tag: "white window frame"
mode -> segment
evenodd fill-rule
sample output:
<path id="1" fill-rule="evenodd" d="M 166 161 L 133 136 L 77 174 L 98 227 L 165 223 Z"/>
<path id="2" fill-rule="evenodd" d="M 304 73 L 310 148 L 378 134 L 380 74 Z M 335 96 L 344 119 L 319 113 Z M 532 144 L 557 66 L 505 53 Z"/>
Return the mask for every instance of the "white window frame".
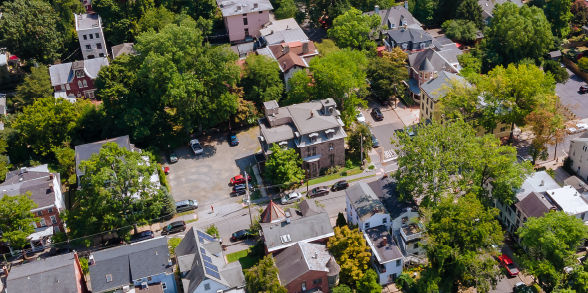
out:
<path id="1" fill-rule="evenodd" d="M 46 227 L 47 225 L 46 223 L 45 218 L 40 218 L 39 223 L 41 227 Z"/>
<path id="2" fill-rule="evenodd" d="M 53 224 L 57 224 L 56 216 L 55 215 L 51 215 L 50 218 L 50 219 L 52 223 Z"/>

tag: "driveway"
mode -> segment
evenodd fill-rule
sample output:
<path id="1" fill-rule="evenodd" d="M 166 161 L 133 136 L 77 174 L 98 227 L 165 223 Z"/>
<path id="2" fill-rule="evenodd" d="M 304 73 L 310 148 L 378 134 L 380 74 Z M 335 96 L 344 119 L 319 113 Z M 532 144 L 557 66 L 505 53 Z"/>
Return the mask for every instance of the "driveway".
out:
<path id="1" fill-rule="evenodd" d="M 257 138 L 259 131 L 258 127 L 253 127 L 248 130 L 237 134 L 240 144 L 235 147 L 230 147 L 225 135 L 209 138 L 199 138 L 204 148 L 204 154 L 200 156 L 195 156 L 188 146 L 176 149 L 179 160 L 177 163 L 169 165 L 170 171 L 168 178 L 171 189 L 171 193 L 175 200 L 194 199 L 198 200 L 201 209 L 221 200 L 226 200 L 230 197 L 231 188 L 228 184 L 231 177 L 236 175 L 254 162 L 252 154 L 260 147 Z M 237 196 L 235 202 L 241 199 Z"/>
<path id="2" fill-rule="evenodd" d="M 568 69 L 566 69 L 570 77 L 565 84 L 558 83 L 556 86 L 556 94 L 560 97 L 561 103 L 567 107 L 572 113 L 576 115 L 578 119 L 588 118 L 588 94 L 580 94 L 578 91 L 581 85 L 585 85 L 586 84 L 583 80 Z"/>

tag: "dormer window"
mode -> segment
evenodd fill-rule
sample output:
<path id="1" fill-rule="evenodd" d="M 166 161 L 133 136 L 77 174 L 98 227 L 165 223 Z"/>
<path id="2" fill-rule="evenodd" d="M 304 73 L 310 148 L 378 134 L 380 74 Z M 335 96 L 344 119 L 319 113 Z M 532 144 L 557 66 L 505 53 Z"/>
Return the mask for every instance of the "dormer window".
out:
<path id="1" fill-rule="evenodd" d="M 318 133 L 311 133 L 310 135 L 309 133 L 309 138 L 311 143 L 315 143 L 316 142 L 318 137 Z"/>
<path id="2" fill-rule="evenodd" d="M 74 71 L 76 72 L 76 77 L 81 78 L 83 78 L 85 75 L 83 71 L 84 70 L 78 70 Z"/>
<path id="3" fill-rule="evenodd" d="M 279 146 L 283 148 L 287 147 L 288 143 L 287 141 L 282 141 L 278 143 Z"/>
<path id="4" fill-rule="evenodd" d="M 329 139 L 333 137 L 335 132 L 335 130 L 333 129 L 329 129 L 325 131 L 325 134 Z"/>

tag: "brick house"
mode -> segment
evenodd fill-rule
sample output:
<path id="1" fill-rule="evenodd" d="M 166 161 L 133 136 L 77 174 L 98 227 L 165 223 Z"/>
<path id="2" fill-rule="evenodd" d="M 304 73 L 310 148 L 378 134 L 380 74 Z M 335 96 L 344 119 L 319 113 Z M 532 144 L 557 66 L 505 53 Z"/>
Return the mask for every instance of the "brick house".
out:
<path id="1" fill-rule="evenodd" d="M 279 278 L 282 285 L 286 288 L 289 293 L 306 292 L 313 292 L 318 291 L 328 293 L 332 287 L 338 285 L 340 268 L 333 257 L 328 251 L 325 245 L 306 243 L 298 243 L 287 248 L 275 258 L 275 263 L 279 271 Z"/>
<path id="2" fill-rule="evenodd" d="M 61 189 L 59 173 L 51 173 L 48 169 L 48 165 L 35 166 L 37 167 L 23 168 L 8 173 L 5 181 L 0 186 L 3 195 L 14 196 L 30 193 L 30 197 L 38 207 L 30 211 L 37 217 L 40 218 L 39 222 L 34 223 L 35 228 L 35 232 L 28 237 L 33 251 L 42 250 L 55 232 L 65 231 L 65 223 L 61 220 L 60 215 L 66 209 L 63 195 Z"/>
<path id="3" fill-rule="evenodd" d="M 265 55 L 277 61 L 280 69 L 283 75 L 283 79 L 287 90 L 289 89 L 288 80 L 292 77 L 294 73 L 302 69 L 308 68 L 311 59 L 319 54 L 319 53 L 312 41 L 294 41 L 296 42 L 291 42 L 272 45 L 262 49 L 257 50 L 258 55 L 259 54 Z"/>
<path id="4" fill-rule="evenodd" d="M 76 98 L 82 98 L 93 99 L 95 92 L 94 80 L 97 78 L 99 70 L 104 66 L 109 66 L 108 58 L 98 58 L 53 65 L 49 66 L 49 71 L 52 85 L 54 89 L 56 98 L 65 98 L 71 101 L 75 101 Z"/>
<path id="5" fill-rule="evenodd" d="M 260 36 L 260 29 L 262 29 L 265 24 L 269 22 L 269 14 L 273 7 L 269 0 L 217 0 L 217 4 L 222 13 L 225 26 L 228 33 L 230 42 L 233 43 L 247 41 Z"/>
<path id="6" fill-rule="evenodd" d="M 284 107 L 279 107 L 275 100 L 264 102 L 265 117 L 259 120 L 260 130 L 259 140 L 261 145 L 262 151 L 266 157 L 271 154 L 270 148 L 274 144 L 284 147 L 296 149 L 303 160 L 303 166 L 307 172 L 307 176 L 311 178 L 319 176 L 321 170 L 336 166 L 343 166 L 345 162 L 345 144 L 344 140 L 347 135 L 343 129 L 343 123 L 340 118 L 340 114 L 333 99 L 318 100 Z"/>

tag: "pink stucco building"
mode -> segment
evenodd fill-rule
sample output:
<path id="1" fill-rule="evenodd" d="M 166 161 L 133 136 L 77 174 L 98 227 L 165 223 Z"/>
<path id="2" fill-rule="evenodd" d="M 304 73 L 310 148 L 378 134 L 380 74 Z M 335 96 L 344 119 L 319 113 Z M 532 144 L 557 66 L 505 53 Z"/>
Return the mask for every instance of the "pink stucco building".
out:
<path id="1" fill-rule="evenodd" d="M 259 37 L 259 32 L 263 25 L 269 22 L 269 13 L 273 8 L 269 0 L 217 0 L 217 4 L 222 12 L 225 26 L 228 33 L 230 42 L 235 43 L 241 42 L 254 37 Z"/>

